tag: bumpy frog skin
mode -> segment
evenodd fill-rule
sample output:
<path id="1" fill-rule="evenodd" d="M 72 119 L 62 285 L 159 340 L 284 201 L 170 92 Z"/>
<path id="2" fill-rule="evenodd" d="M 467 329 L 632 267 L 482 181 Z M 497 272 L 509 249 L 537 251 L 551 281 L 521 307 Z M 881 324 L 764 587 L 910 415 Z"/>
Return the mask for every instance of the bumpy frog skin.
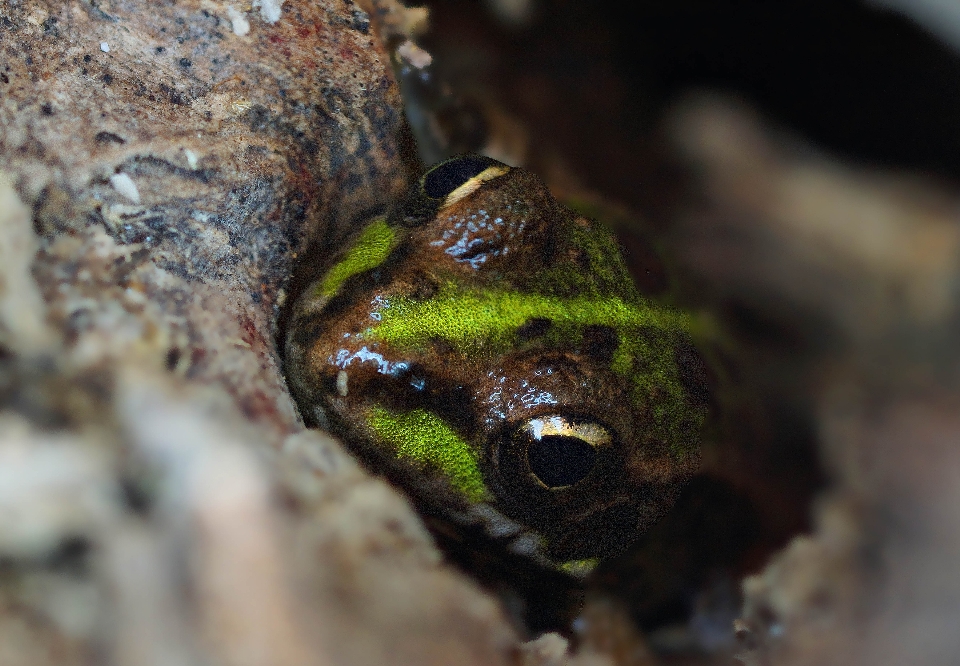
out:
<path id="1" fill-rule="evenodd" d="M 705 409 L 689 368 L 695 366 L 684 313 L 649 302 L 636 291 L 610 232 L 560 205 L 535 175 L 481 156 L 450 159 L 427 172 L 388 217 L 372 220 L 322 278 L 306 291 L 295 306 L 286 350 L 288 379 L 306 418 L 333 430 L 349 443 L 363 442 L 419 474 L 444 479 L 451 490 L 494 519 L 492 528 L 537 536 L 544 554 L 555 563 L 599 557 L 619 551 L 661 515 L 699 464 L 699 432 Z"/>

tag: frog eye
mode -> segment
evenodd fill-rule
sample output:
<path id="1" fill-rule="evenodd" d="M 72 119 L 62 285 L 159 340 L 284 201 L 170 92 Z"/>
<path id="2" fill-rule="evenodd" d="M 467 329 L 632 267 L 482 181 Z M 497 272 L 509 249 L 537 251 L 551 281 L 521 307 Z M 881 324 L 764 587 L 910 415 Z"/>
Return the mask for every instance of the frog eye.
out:
<path id="1" fill-rule="evenodd" d="M 594 468 L 599 450 L 611 444 L 612 436 L 604 426 L 589 420 L 579 421 L 556 415 L 530 419 L 521 426 L 518 432 L 520 443 L 525 446 L 527 463 L 531 474 L 543 485 L 552 490 L 574 485 L 586 478 Z"/>
<path id="2" fill-rule="evenodd" d="M 509 172 L 510 167 L 496 160 L 480 155 L 466 155 L 452 158 L 438 164 L 425 173 L 407 195 L 398 208 L 391 212 L 388 221 L 392 224 L 401 224 L 408 227 L 420 226 L 433 218 L 437 211 L 456 202 L 474 192 L 485 182 Z"/>
<path id="3" fill-rule="evenodd" d="M 422 179 L 422 192 L 432 199 L 444 199 L 458 188 L 469 182 L 473 178 L 479 176 L 492 167 L 496 170 L 505 166 L 493 159 L 478 155 L 469 155 L 450 159 L 439 164 L 427 172 Z"/>

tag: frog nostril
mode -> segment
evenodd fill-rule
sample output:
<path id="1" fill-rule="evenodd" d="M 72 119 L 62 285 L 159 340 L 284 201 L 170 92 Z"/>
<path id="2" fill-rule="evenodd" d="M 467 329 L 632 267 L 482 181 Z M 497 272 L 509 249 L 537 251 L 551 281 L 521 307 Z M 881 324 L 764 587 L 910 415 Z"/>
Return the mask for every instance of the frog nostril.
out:
<path id="1" fill-rule="evenodd" d="M 558 488 L 573 485 L 585 478 L 593 468 L 596 460 L 596 449 L 589 443 L 577 437 L 558 435 L 548 435 L 532 441 L 527 450 L 528 463 L 531 471 L 543 484 L 551 488 Z"/>

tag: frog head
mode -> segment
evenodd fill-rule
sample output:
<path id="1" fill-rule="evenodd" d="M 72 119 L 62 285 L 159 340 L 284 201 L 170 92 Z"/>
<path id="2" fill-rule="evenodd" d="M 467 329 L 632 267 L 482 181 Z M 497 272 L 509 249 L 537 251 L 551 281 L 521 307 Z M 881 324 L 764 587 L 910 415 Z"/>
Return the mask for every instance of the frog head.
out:
<path id="1" fill-rule="evenodd" d="M 350 442 L 363 441 L 430 478 L 441 479 L 459 498 L 488 507 L 542 538 L 545 554 L 554 562 L 603 556 L 619 551 L 665 512 L 699 464 L 699 431 L 706 411 L 691 370 L 696 367 L 687 314 L 649 301 L 636 291 L 611 232 L 562 206 L 535 175 L 481 156 L 462 156 L 441 163 L 425 173 L 387 217 L 371 220 L 326 273 L 297 301 L 287 342 L 287 375 L 303 414 Z"/>

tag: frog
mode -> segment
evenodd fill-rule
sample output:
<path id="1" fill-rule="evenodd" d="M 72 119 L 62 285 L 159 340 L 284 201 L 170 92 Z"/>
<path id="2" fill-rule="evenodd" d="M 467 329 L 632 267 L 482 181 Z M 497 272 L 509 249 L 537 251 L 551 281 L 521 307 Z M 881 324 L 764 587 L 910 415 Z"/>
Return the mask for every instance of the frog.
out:
<path id="1" fill-rule="evenodd" d="M 531 556 L 560 568 L 595 562 L 623 551 L 670 508 L 683 485 L 699 469 L 701 432 L 706 410 L 688 313 L 642 295 L 633 283 L 612 230 L 563 206 L 537 175 L 479 154 L 449 158 L 430 168 L 384 214 L 373 216 L 294 304 L 285 345 L 285 371 L 294 397 L 308 423 L 332 431 L 378 470 L 397 469 L 438 503 L 483 522 L 487 530 L 524 545 Z"/>

